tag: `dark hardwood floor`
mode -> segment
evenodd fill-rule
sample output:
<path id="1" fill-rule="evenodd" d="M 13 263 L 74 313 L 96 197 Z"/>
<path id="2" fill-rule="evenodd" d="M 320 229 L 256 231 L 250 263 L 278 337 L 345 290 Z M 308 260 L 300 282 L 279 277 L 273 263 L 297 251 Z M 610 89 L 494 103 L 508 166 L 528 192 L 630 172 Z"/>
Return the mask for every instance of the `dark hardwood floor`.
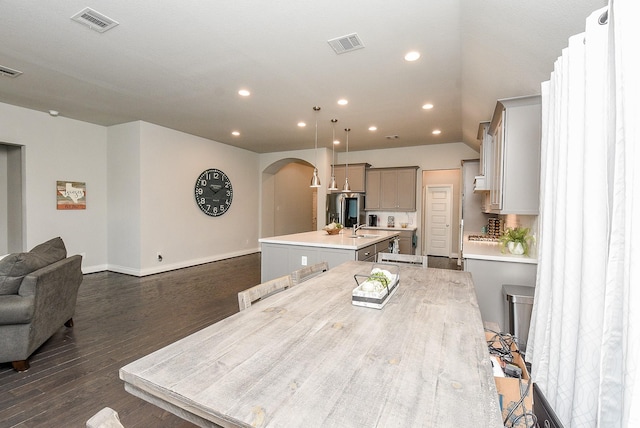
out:
<path id="1" fill-rule="evenodd" d="M 443 269 L 454 270 L 462 270 L 461 266 L 457 266 L 457 259 L 453 258 L 437 256 L 428 256 L 428 267 Z"/>
<path id="2" fill-rule="evenodd" d="M 110 272 L 85 275 L 78 296 L 73 328 L 63 327 L 29 358 L 31 369 L 22 373 L 15 372 L 9 363 L 0 363 L 0 427 L 32 428 L 37 427 L 84 427 L 87 419 L 107 405 L 119 412 L 124 427 L 193 427 L 189 423 L 126 392 L 118 374 L 118 368 L 222 319 L 238 311 L 237 293 L 260 282 L 260 253 L 249 255 L 141 278 Z M 457 269 L 455 259 L 429 257 L 429 267 Z"/>
<path id="3" fill-rule="evenodd" d="M 31 369 L 22 373 L 15 372 L 9 363 L 0 363 L 0 427 L 84 427 L 87 419 L 107 405 L 119 412 L 124 427 L 192 427 L 187 422 L 126 392 L 118 376 L 119 368 L 162 347 L 224 318 L 238 311 L 237 293 L 260 282 L 260 254 L 249 255 L 141 278 L 110 272 L 104 272 L 86 275 L 79 291 L 73 328 L 63 327 L 30 357 Z"/>

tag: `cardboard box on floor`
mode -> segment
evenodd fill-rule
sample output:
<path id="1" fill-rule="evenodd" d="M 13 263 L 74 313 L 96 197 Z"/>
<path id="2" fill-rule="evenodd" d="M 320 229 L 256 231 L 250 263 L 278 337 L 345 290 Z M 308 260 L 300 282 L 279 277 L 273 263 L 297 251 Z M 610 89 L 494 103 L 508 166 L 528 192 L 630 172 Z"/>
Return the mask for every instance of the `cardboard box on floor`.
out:
<path id="1" fill-rule="evenodd" d="M 508 415 L 511 409 L 521 398 L 520 385 L 522 385 L 522 389 L 527 394 L 523 402 L 527 412 L 533 412 L 533 400 L 532 383 L 529 383 L 529 374 L 523 359 L 519 352 L 517 352 L 517 346 L 512 343 L 511 348 L 513 359 L 513 364 L 517 365 L 522 371 L 522 379 L 506 377 L 494 377 L 498 394 L 501 395 L 502 415 L 503 419 Z M 518 406 L 507 422 L 506 426 L 512 426 L 510 421 L 514 421 L 519 416 L 523 413 L 522 406 Z M 495 334 L 491 332 L 485 332 L 485 337 L 488 342 L 494 338 Z M 523 417 L 515 427 L 525 427 L 525 418 Z M 500 348 L 500 341 L 493 342 L 493 347 Z M 530 424 L 532 418 L 527 418 Z M 527 392 L 527 384 L 529 386 Z"/>

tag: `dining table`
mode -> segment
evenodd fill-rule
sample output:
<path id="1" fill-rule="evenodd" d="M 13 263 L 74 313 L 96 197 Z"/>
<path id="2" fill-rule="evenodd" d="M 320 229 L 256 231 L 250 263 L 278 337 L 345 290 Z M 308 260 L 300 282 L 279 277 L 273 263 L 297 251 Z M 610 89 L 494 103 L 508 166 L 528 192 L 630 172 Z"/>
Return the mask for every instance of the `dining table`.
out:
<path id="1" fill-rule="evenodd" d="M 313 278 L 255 303 L 248 308 L 122 367 L 119 374 L 128 392 L 201 427 L 363 427 L 502 427 L 499 401 L 471 274 L 461 271 L 348 261 Z M 352 292 L 359 278 L 368 276 L 373 268 L 396 269 L 399 280 L 396 290 L 382 309 L 352 305 Z"/>

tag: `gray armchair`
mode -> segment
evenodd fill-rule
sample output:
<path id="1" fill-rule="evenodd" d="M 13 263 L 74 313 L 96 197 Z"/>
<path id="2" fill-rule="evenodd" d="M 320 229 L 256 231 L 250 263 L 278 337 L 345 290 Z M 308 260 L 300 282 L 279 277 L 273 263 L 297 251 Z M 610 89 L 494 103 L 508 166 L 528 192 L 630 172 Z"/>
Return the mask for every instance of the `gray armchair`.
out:
<path id="1" fill-rule="evenodd" d="M 66 258 L 66 249 L 61 238 L 55 238 L 33 248 L 29 253 L 13 253 L 0 260 L 0 362 L 12 362 L 14 369 L 21 372 L 30 368 L 27 360 L 31 354 L 64 325 L 70 327 L 74 324 L 72 319 L 75 309 L 78 289 L 82 281 L 81 258 L 80 254 Z"/>

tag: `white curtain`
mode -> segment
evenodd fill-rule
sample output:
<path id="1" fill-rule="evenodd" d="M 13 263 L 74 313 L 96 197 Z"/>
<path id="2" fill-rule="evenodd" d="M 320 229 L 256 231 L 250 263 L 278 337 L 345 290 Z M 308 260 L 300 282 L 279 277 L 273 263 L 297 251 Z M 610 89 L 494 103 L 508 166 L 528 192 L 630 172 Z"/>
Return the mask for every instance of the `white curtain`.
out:
<path id="1" fill-rule="evenodd" d="M 557 60 L 549 81 L 542 84 L 542 129 L 539 263 L 527 358 L 532 364 L 532 375 L 566 427 L 640 427 L 640 381 L 638 370 L 640 359 L 640 151 L 638 133 L 640 117 L 640 7 L 637 0 L 610 0 L 609 7 L 594 12 L 586 21 L 585 33 L 570 37 L 568 46 Z"/>

